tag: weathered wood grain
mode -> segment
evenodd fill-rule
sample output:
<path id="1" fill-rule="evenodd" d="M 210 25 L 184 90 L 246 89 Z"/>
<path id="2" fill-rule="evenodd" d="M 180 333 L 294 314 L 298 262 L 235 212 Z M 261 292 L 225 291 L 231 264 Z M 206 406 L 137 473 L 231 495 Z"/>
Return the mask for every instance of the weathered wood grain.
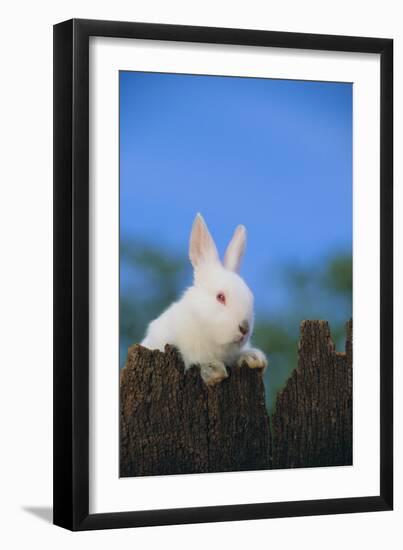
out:
<path id="1" fill-rule="evenodd" d="M 206 387 L 201 378 L 197 366 L 185 372 L 182 360 L 175 349 L 168 347 L 165 354 L 136 345 L 130 348 L 126 365 L 121 373 L 120 394 L 120 476 L 160 475 L 186 473 L 232 471 L 264 469 L 269 468 L 269 425 L 265 407 L 262 371 L 245 368 L 229 368 L 229 378 L 214 387 Z"/>
<path id="2" fill-rule="evenodd" d="M 352 463 L 352 322 L 347 323 L 346 352 L 336 353 L 327 321 L 304 321 L 301 325 L 301 336 L 298 352 L 298 364 L 283 390 L 278 394 L 275 410 L 269 422 L 266 410 L 262 371 L 245 367 L 228 367 L 229 378 L 216 386 L 208 387 L 202 382 L 198 368 L 194 367 L 186 372 L 179 353 L 168 345 L 165 353 L 149 350 L 139 345 L 132 346 L 129 350 L 126 365 L 121 373 L 120 386 L 120 473 L 121 477 L 211 472 L 238 471 L 263 469 L 347 465 Z"/>
<path id="3" fill-rule="evenodd" d="M 301 325 L 301 335 L 298 352 L 298 366 L 293 372 L 285 387 L 277 396 L 275 410 L 271 418 L 272 436 L 272 468 L 285 468 L 348 465 L 352 464 L 352 322 L 347 323 L 346 352 L 336 352 L 332 339 L 328 323 L 324 321 L 304 321 Z"/>

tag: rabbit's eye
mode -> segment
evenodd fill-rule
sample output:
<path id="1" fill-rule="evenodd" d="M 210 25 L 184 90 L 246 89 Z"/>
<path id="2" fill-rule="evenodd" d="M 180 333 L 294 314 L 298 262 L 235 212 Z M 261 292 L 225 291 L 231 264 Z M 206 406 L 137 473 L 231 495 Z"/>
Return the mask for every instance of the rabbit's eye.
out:
<path id="1" fill-rule="evenodd" d="M 224 305 L 225 305 L 226 301 L 226 297 L 225 297 L 224 293 L 220 293 L 222 292 L 218 293 L 216 297 L 217 301 Z"/>

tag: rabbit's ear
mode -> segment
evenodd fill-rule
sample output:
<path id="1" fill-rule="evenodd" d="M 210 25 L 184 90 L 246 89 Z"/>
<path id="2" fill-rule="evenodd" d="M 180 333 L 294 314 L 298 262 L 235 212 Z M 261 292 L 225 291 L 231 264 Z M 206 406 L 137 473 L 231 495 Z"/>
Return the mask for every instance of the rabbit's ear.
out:
<path id="1" fill-rule="evenodd" d="M 200 265 L 206 262 L 214 262 L 219 261 L 217 249 L 213 239 L 202 216 L 198 212 L 193 223 L 190 239 L 189 256 L 192 264 L 194 268 L 200 267 Z"/>
<path id="2" fill-rule="evenodd" d="M 232 238 L 229 244 L 225 253 L 224 260 L 224 267 L 231 271 L 239 272 L 241 262 L 246 246 L 246 229 L 244 225 L 239 225 L 236 229 Z"/>

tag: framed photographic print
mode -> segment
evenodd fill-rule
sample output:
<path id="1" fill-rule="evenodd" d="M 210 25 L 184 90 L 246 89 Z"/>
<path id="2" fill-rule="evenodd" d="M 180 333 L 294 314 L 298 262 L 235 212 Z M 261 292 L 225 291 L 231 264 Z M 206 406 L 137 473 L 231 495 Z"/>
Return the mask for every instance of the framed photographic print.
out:
<path id="1" fill-rule="evenodd" d="M 54 26 L 54 523 L 68 529 L 81 530 L 389 510 L 393 507 L 393 123 L 393 41 L 384 39 L 72 19 Z"/>

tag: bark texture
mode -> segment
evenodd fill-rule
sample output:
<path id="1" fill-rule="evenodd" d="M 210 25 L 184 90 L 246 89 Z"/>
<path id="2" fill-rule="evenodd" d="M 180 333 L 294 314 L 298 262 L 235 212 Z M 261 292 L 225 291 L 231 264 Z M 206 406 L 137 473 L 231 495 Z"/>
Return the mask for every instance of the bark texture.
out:
<path id="1" fill-rule="evenodd" d="M 184 373 L 184 365 L 176 350 L 167 346 L 167 352 L 151 351 L 138 345 L 130 347 L 126 365 L 122 371 L 120 385 L 120 476 L 137 476 L 267 469 L 269 465 L 269 425 L 266 413 L 262 374 L 260 370 L 234 367 L 229 369 L 229 378 L 210 389 L 203 384 L 197 366 Z"/>
<path id="2" fill-rule="evenodd" d="M 262 371 L 244 366 L 228 368 L 229 378 L 211 388 L 204 386 L 197 366 L 185 372 L 183 363 L 176 349 L 167 346 L 165 353 L 149 350 L 139 345 L 132 346 L 129 350 L 126 365 L 121 373 L 120 388 L 120 473 L 121 477 L 211 472 L 236 471 L 282 468 L 345 465 L 352 464 L 352 323 L 347 323 L 346 353 L 335 352 L 328 323 L 324 321 L 304 321 L 301 325 L 301 336 L 298 353 L 298 366 L 293 372 L 284 389 L 278 394 L 276 407 L 270 422 L 266 412 Z"/>
<path id="3" fill-rule="evenodd" d="M 329 324 L 325 321 L 304 321 L 301 325 L 301 335 L 298 352 L 298 366 L 293 372 L 284 389 L 278 394 L 274 413 L 271 418 L 272 434 L 272 468 L 287 468 L 348 465 L 352 464 L 352 321 L 347 323 L 346 352 L 336 352 L 330 333 Z"/>

